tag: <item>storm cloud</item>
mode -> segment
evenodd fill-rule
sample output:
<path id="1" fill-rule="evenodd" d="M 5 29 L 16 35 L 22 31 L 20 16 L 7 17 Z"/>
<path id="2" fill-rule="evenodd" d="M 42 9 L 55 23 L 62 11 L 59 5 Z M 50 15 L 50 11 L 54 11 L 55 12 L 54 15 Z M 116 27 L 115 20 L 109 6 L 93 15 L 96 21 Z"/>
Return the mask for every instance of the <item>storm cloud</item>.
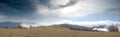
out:
<path id="1" fill-rule="evenodd" d="M 92 21 L 107 20 L 111 20 L 116 21 L 120 21 L 119 19 L 120 17 L 119 18 L 120 12 L 120 7 L 119 3 L 120 1 L 118 0 L 0 0 L 0 22 L 10 21 L 11 22 L 30 22 L 45 23 L 52 23 L 66 20 L 77 21 Z M 112 14 L 115 15 L 113 16 L 111 16 Z M 108 17 L 110 14 L 111 17 Z M 115 20 L 114 19 L 114 18 L 117 19 Z M 96 16 L 101 16 L 99 17 Z M 96 19 L 94 20 L 91 19 Z M 117 16 L 115 17 L 113 17 L 115 16 Z M 111 11 L 112 10 L 114 11 Z M 103 19 L 104 18 L 106 19 Z"/>

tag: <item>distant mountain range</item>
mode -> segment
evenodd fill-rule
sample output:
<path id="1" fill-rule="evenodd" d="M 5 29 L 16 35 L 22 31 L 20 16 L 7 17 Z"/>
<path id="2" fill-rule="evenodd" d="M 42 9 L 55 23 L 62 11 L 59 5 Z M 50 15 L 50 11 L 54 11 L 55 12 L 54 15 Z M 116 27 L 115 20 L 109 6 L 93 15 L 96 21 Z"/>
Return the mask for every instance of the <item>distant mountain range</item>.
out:
<path id="1" fill-rule="evenodd" d="M 102 32 L 102 27 L 104 30 L 106 27 L 106 30 L 108 26 L 111 26 L 109 25 L 99 25 L 91 27 L 85 26 L 74 24 L 54 24 L 54 26 L 58 26 L 70 28 L 72 30 L 77 30 L 90 31 L 94 29 L 92 28 L 96 28 L 96 30 L 97 30 L 101 29 Z M 10 22 L 0 22 L 0 28 L 23 28 L 21 27 L 26 28 L 33 28 L 37 27 L 35 28 L 39 27 L 37 28 L 41 27 L 41 25 L 37 24 L 38 25 L 31 23 L 33 24 L 28 23 L 30 24 L 26 23 L 22 23 Z M 115 27 L 119 27 L 118 28 L 120 32 L 120 25 L 119 25 Z M 52 26 L 53 26 L 53 25 L 52 24 Z M 42 27 L 43 27 L 44 26 L 42 26 Z"/>
<path id="2" fill-rule="evenodd" d="M 66 24 L 59 24 L 59 26 L 64 27 L 70 28 L 72 30 L 81 30 L 88 31 L 92 30 L 92 28 L 83 26 L 78 25 Z"/>
<path id="3" fill-rule="evenodd" d="M 19 28 L 19 26 L 21 23 L 9 22 L 0 22 L 0 28 Z"/>

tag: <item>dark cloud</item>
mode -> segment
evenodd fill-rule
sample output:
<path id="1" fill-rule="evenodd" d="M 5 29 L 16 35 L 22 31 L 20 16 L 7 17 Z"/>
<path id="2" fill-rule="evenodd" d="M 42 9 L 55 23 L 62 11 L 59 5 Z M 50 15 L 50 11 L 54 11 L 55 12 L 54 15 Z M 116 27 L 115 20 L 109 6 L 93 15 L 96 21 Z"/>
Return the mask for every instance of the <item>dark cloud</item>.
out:
<path id="1" fill-rule="evenodd" d="M 68 3 L 65 5 L 59 5 L 55 6 L 49 3 L 52 3 L 50 1 L 52 0 L 39 0 L 40 4 L 42 4 L 48 7 L 49 8 L 53 9 L 60 8 L 68 7 L 73 5 L 77 3 L 79 1 L 77 0 L 70 0 L 69 3 Z M 53 0 L 53 1 L 54 1 L 55 0 Z"/>
<path id="2" fill-rule="evenodd" d="M 31 2 L 30 0 L 0 0 L 0 14 L 2 14 L 8 16 L 25 16 L 31 14 L 35 11 L 35 7 L 34 6 Z"/>

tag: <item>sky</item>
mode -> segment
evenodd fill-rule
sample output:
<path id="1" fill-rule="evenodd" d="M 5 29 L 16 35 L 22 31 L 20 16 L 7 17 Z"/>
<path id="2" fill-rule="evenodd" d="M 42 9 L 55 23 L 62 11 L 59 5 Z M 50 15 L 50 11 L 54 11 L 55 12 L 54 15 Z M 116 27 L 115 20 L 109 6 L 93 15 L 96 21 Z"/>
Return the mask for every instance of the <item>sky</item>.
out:
<path id="1" fill-rule="evenodd" d="M 120 22 L 120 0 L 0 0 L 0 22 L 27 22 L 36 23 L 47 24 L 56 23 L 67 22 L 71 23 L 72 22 L 102 22 L 100 21 L 107 22 Z"/>

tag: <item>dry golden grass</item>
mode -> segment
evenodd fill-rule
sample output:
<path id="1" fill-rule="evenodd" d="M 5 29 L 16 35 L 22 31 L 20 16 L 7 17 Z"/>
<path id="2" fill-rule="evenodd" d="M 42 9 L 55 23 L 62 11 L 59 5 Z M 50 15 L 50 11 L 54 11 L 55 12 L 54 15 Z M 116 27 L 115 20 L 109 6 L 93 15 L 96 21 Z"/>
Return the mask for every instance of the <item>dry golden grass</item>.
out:
<path id="1" fill-rule="evenodd" d="M 120 37 L 120 32 L 97 32 L 83 31 L 79 31 L 71 30 L 67 28 L 61 27 L 41 27 L 43 28 L 39 28 L 25 29 L 5 29 L 1 28 L 0 31 L 0 37 Z"/>

